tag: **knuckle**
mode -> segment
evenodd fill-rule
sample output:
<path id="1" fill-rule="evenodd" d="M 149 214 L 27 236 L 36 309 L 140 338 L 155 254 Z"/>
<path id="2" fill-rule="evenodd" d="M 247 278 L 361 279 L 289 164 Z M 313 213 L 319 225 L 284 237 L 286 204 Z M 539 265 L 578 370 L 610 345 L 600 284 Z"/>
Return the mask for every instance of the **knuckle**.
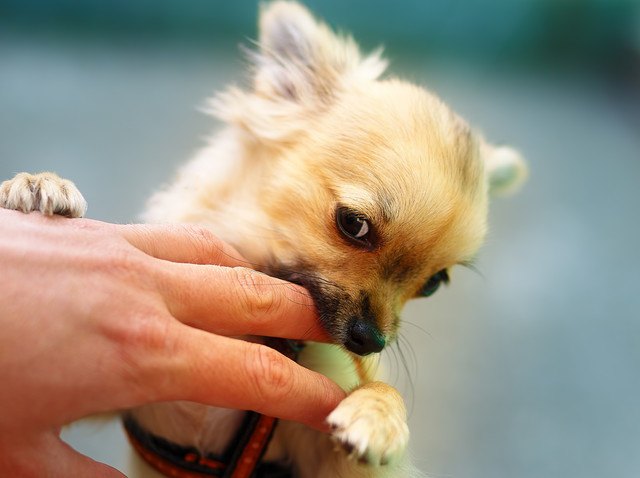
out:
<path id="1" fill-rule="evenodd" d="M 92 303 L 96 313 L 100 312 L 99 307 L 121 308 L 128 299 L 131 309 L 135 309 L 138 305 L 148 303 L 154 293 L 155 284 L 154 279 L 156 274 L 148 257 L 128 245 L 110 240 L 101 240 L 100 231 L 90 231 L 85 236 L 85 240 L 90 241 L 95 244 L 95 251 L 90 251 L 80 262 L 79 266 L 85 274 L 84 279 L 86 285 L 92 292 L 89 296 L 93 299 Z M 84 229 L 88 225 L 80 224 L 75 225 Z M 88 229 L 92 229 L 93 225 L 89 225 Z M 114 297 L 119 299 L 114 303 Z"/>
<path id="2" fill-rule="evenodd" d="M 99 234 L 104 237 L 105 236 L 110 236 L 121 226 L 113 224 L 107 223 L 85 218 L 79 218 L 74 221 L 70 222 L 71 226 L 77 231 L 84 231 L 90 233 Z"/>
<path id="3" fill-rule="evenodd" d="M 122 350 L 148 351 L 162 349 L 166 349 L 168 344 L 167 321 L 163 319 L 162 314 L 152 306 L 138 306 L 137 310 L 128 314 L 120 319 L 111 322 L 105 326 L 108 335 Z"/>
<path id="4" fill-rule="evenodd" d="M 142 254 L 133 248 L 125 247 L 113 247 L 111 251 L 103 255 L 103 260 L 97 265 L 105 272 L 120 277 L 137 278 L 145 274 L 147 267 L 147 258 Z"/>
<path id="5" fill-rule="evenodd" d="M 187 232 L 191 238 L 194 244 L 197 261 L 200 263 L 211 263 L 212 259 L 218 257 L 223 247 L 222 240 L 215 235 L 212 231 L 205 227 L 201 226 L 187 226 Z"/>
<path id="6" fill-rule="evenodd" d="M 147 386 L 153 378 L 158 376 L 158 364 L 160 359 L 168 355 L 172 356 L 176 345 L 175 334 L 172 335 L 169 321 L 150 306 L 147 310 L 142 308 L 136 312 L 126 316 L 112 324 L 105 326 L 103 331 L 111 343 L 112 353 L 105 359 L 110 363 L 106 367 L 117 377 L 129 384 L 131 393 L 135 396 L 139 395 L 142 399 L 147 400 L 160 391 L 160 389 L 149 390 Z"/>
<path id="7" fill-rule="evenodd" d="M 272 282 L 273 281 L 270 277 L 250 269 L 241 267 L 231 268 L 236 280 L 239 284 L 242 295 L 241 299 L 244 310 L 250 320 L 257 322 L 262 322 L 267 320 L 270 315 L 280 308 L 281 304 L 280 296 L 277 293 L 277 289 Z"/>
<path id="8" fill-rule="evenodd" d="M 270 402 L 282 400 L 289 396 L 292 389 L 292 380 L 291 365 L 287 358 L 274 350 L 262 345 L 256 344 L 252 344 L 248 349 L 246 367 L 249 372 L 250 386 L 256 398 L 259 403 L 270 401 Z"/>
<path id="9" fill-rule="evenodd" d="M 126 370 L 135 375 L 144 374 L 158 356 L 170 353 L 175 344 L 170 331 L 170 323 L 162 314 L 152 307 L 141 307 L 136 311 L 122 316 L 122 318 L 103 325 L 103 333 L 112 344 L 118 364 Z"/>

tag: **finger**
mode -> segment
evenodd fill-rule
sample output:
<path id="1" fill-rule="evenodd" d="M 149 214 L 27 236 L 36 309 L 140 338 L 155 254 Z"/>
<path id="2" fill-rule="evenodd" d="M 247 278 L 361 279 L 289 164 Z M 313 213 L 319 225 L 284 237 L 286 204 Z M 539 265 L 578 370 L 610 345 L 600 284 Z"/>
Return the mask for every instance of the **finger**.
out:
<path id="1" fill-rule="evenodd" d="M 267 346 L 209 334 L 200 330 L 177 325 L 171 333 L 177 334 L 169 355 L 165 350 L 154 364 L 146 381 L 153 390 L 160 392 L 159 400 L 189 400 L 213 406 L 246 410 L 253 410 L 266 415 L 301 422 L 320 430 L 326 430 L 325 418 L 346 395 L 334 382 L 324 376 L 304 368 Z"/>
<path id="2" fill-rule="evenodd" d="M 42 435 L 29 437 L 28 444 L 17 440 L 3 449 L 3 456 L 0 460 L 0 472 L 2 476 L 23 477 L 62 477 L 126 478 L 124 474 L 109 466 L 95 461 L 90 458 L 79 453 L 61 440 L 57 434 L 46 432 Z"/>
<path id="3" fill-rule="evenodd" d="M 249 266 L 248 262 L 231 246 L 220 239 L 209 230 L 201 226 L 177 224 L 159 224 L 155 225 L 139 224 L 116 226 L 119 232 L 130 244 L 153 257 L 175 262 L 198 264 L 213 264 L 229 266 Z"/>
<path id="4" fill-rule="evenodd" d="M 170 313 L 182 322 L 195 327 L 228 336 L 247 334 L 321 341 L 330 341 L 327 334 L 321 327 L 312 298 L 304 288 L 241 266 L 236 268 L 165 263 L 159 279 L 161 291 Z"/>

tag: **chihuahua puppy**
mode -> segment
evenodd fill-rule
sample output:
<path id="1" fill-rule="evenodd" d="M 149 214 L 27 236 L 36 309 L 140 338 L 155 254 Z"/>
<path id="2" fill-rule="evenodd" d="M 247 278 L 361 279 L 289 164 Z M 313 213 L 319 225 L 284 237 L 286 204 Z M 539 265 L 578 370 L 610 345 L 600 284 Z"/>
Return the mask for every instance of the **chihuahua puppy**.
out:
<path id="1" fill-rule="evenodd" d="M 308 343 L 299 354 L 298 362 L 335 380 L 350 394 L 327 418 L 333 433 L 326 435 L 293 422 L 280 422 L 261 460 L 266 463 L 287 463 L 296 478 L 371 478 L 417 476 L 405 454 L 409 435 L 403 401 L 397 390 L 373 377 L 377 354 L 396 338 L 403 306 L 409 299 L 429 296 L 449 280 L 448 269 L 473 259 L 485 238 L 489 193 L 514 191 L 527 174 L 523 160 L 513 149 L 491 145 L 431 92 L 394 78 L 380 79 L 387 65 L 378 52 L 363 57 L 353 39 L 335 34 L 298 3 L 279 1 L 263 6 L 260 14 L 258 51 L 250 52 L 252 86 L 246 90 L 233 86 L 211 101 L 211 111 L 226 125 L 195 158 L 182 168 L 173 184 L 153 196 L 144 218 L 150 222 L 200 223 L 231 244 L 260 271 L 307 287 L 315 301 L 322 325 L 337 345 Z M 201 456 L 220 455 L 235 434 L 245 412 L 182 402 L 151 404 L 129 412 L 139 429 L 168 442 L 197 449 Z M 20 175 L 0 187 L 0 206 L 81 217 L 86 204 L 72 184 L 47 172 L 39 176 Z M 138 459 L 135 477 L 163 476 Z"/>

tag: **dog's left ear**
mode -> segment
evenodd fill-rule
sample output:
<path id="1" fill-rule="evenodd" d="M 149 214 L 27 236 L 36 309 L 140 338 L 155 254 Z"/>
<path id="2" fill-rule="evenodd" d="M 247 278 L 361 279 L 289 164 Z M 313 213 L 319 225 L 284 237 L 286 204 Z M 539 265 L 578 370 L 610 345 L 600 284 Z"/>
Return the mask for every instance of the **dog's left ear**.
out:
<path id="1" fill-rule="evenodd" d="M 324 24 L 313 18 L 309 11 L 296 2 L 284 1 L 277 1 L 263 6 L 260 13 L 259 28 L 259 43 L 260 51 L 255 55 L 256 73 L 254 86 L 257 93 L 265 95 L 272 99 L 287 100 L 302 103 L 330 100 L 342 81 L 348 81 L 350 76 L 360 80 L 364 78 L 376 79 L 386 69 L 386 63 L 377 53 L 363 59 L 353 39 L 336 35 Z"/>
<path id="2" fill-rule="evenodd" d="M 485 164 L 485 169 L 488 180 L 490 194 L 495 195 L 508 195 L 517 191 L 524 183 L 528 176 L 528 169 L 525 161 L 519 152 L 512 148 L 507 146 L 496 146 L 485 144 L 482 147 L 482 154 Z"/>

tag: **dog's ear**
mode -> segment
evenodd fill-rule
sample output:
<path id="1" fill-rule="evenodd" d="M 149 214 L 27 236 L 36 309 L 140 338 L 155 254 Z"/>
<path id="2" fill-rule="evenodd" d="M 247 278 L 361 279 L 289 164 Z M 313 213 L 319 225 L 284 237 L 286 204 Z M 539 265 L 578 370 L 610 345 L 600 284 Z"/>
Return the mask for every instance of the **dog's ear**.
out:
<path id="1" fill-rule="evenodd" d="M 318 21 L 300 4 L 288 1 L 277 1 L 263 6 L 260 13 L 259 28 L 259 51 L 254 56 L 256 64 L 255 87 L 256 92 L 271 98 L 304 103 L 311 101 L 328 101 L 342 82 L 351 78 L 360 80 L 364 78 L 375 79 L 385 70 L 386 62 L 376 53 L 363 59 L 355 42 L 350 37 L 341 37 L 332 32 L 326 25 Z"/>
<path id="2" fill-rule="evenodd" d="M 519 152 L 508 146 L 496 146 L 485 144 L 482 147 L 482 154 L 485 164 L 485 169 L 487 174 L 490 194 L 495 195 L 508 195 L 517 191 L 527 179 L 528 175 L 528 169 L 526 163 Z"/>

